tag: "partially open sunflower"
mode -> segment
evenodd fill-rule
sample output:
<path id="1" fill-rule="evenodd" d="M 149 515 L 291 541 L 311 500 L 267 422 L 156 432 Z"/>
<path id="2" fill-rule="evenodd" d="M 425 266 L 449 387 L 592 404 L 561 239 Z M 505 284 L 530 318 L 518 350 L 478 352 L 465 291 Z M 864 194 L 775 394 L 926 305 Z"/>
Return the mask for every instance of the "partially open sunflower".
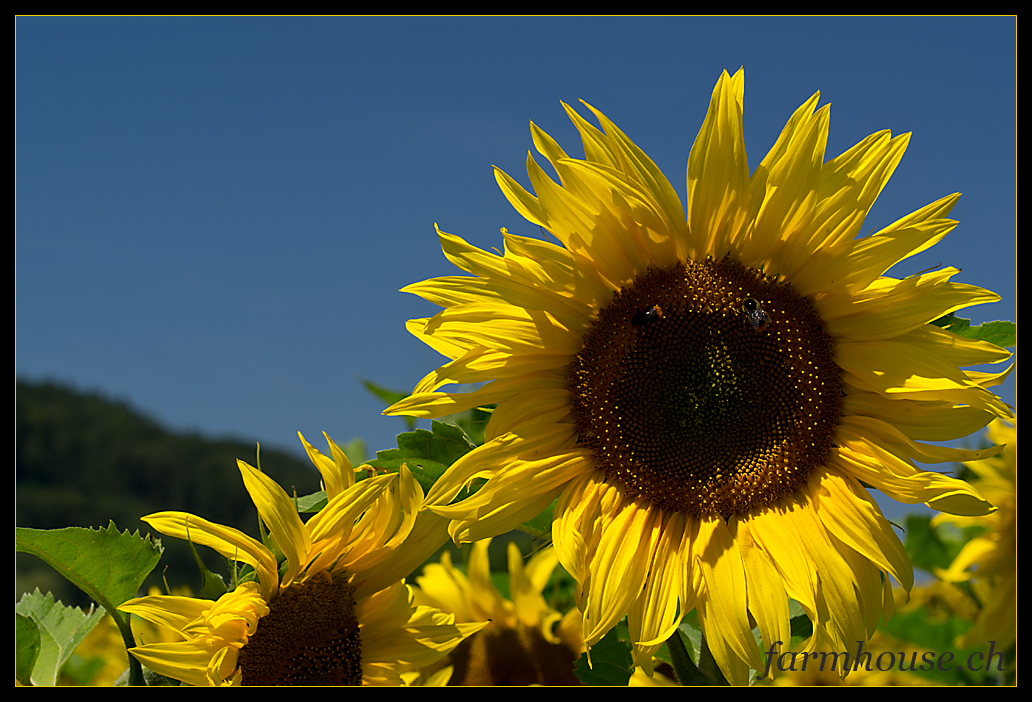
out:
<path id="1" fill-rule="evenodd" d="M 128 651 L 150 670 L 191 685 L 400 685 L 405 674 L 436 662 L 486 623 L 454 623 L 454 615 L 414 603 L 412 590 L 402 579 L 447 540 L 437 516 L 418 510 L 424 493 L 407 469 L 358 481 L 345 454 L 326 435 L 332 458 L 324 455 L 301 437 L 309 456 L 321 474 L 327 495 L 327 506 L 303 523 L 292 498 L 270 477 L 242 461 L 237 461 L 243 481 L 284 564 L 270 547 L 237 530 L 183 512 L 161 512 L 142 518 L 159 532 L 213 548 L 229 561 L 238 561 L 253 569 L 235 588 L 215 601 L 200 598 L 156 595 L 128 600 L 118 608 L 153 623 L 168 636 L 158 641 L 146 641 Z"/>
<path id="2" fill-rule="evenodd" d="M 749 668 L 764 668 L 751 628 L 757 625 L 766 650 L 789 644 L 789 598 L 798 601 L 814 624 L 807 650 L 845 650 L 868 638 L 892 602 L 889 575 L 909 590 L 914 572 L 901 543 L 866 489 L 869 485 L 904 503 L 923 503 L 954 514 L 983 514 L 992 509 L 969 484 L 915 467 L 914 462 L 973 460 L 993 453 L 950 449 L 924 443 L 964 436 L 1011 412 L 989 389 L 1007 376 L 961 369 L 1010 357 L 1001 347 L 960 338 L 929 323 L 952 311 L 999 299 L 990 291 L 949 281 L 958 269 L 946 268 L 898 279 L 882 275 L 896 263 L 933 245 L 957 224 L 946 217 L 959 195 L 945 197 L 868 236 L 858 237 L 865 216 L 901 158 L 910 135 L 874 134 L 839 156 L 825 162 L 829 112 L 815 94 L 793 114 L 770 152 L 750 176 L 742 132 L 744 72 L 721 75 L 687 165 L 687 209 L 654 163 L 597 109 L 601 130 L 565 106 L 582 137 L 585 159 L 573 159 L 532 123 L 533 143 L 560 176 L 556 184 L 530 155 L 527 169 L 536 197 L 499 170 L 495 175 L 506 197 L 524 217 L 559 240 L 560 245 L 504 232 L 504 255 L 477 250 L 455 235 L 438 232 L 446 257 L 473 276 L 436 278 L 404 288 L 445 308 L 433 318 L 409 321 L 409 331 L 452 360 L 423 378 L 411 396 L 387 409 L 388 414 L 436 417 L 496 402 L 483 445 L 456 462 L 426 497 L 431 510 L 452 520 L 449 532 L 460 543 L 508 531 L 537 514 L 557 498 L 552 533 L 561 564 L 576 578 L 586 644 L 590 647 L 626 615 L 638 665 L 650 666 L 651 655 L 694 607 L 716 660 L 729 681 L 746 682 Z M 458 492 L 476 478 L 488 479 L 475 495 L 451 505 Z M 440 393 L 443 385 L 487 382 L 474 392 Z"/>

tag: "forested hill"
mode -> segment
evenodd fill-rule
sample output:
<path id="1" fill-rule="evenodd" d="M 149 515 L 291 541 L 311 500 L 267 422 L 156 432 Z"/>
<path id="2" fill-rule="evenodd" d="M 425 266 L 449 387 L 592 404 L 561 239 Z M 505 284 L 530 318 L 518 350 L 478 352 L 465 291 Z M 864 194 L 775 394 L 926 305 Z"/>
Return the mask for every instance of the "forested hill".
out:
<path id="1" fill-rule="evenodd" d="M 100 527 L 113 520 L 120 530 L 152 532 L 139 518 L 157 511 L 181 510 L 257 535 L 257 514 L 243 485 L 236 462 L 238 457 L 255 466 L 256 442 L 213 440 L 194 433 L 173 433 L 123 403 L 47 382 L 36 383 L 17 380 L 16 385 L 16 526 L 46 529 L 71 526 Z M 303 496 L 319 489 L 319 477 L 310 461 L 264 447 L 260 451 L 261 469 L 289 491 Z M 197 583 L 196 569 L 187 549 L 172 548 L 176 539 L 162 538 L 167 551 L 158 572 L 166 567 L 170 585 Z M 44 590 L 54 584 L 35 559 L 19 558 L 19 591 L 39 585 Z M 77 602 L 77 596 L 54 587 L 55 594 Z M 216 565 L 219 561 L 205 556 L 205 560 Z"/>

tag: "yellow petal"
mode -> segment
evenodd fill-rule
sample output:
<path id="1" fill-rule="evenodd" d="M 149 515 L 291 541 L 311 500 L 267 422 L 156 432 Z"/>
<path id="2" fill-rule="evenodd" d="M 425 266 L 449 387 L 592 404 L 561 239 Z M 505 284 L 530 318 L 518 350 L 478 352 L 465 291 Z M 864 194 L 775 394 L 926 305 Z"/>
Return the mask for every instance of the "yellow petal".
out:
<path id="1" fill-rule="evenodd" d="M 331 448 L 332 460 L 317 450 L 298 431 L 298 435 L 302 442 L 310 459 L 319 471 L 321 475 L 328 499 L 331 499 L 349 487 L 354 484 L 354 473 L 350 462 L 346 456 L 324 431 L 324 436 Z"/>
<path id="2" fill-rule="evenodd" d="M 960 515 L 978 515 L 990 513 L 994 508 L 968 483 L 938 473 L 920 470 L 874 444 L 859 438 L 844 440 L 843 446 L 833 451 L 828 461 L 829 465 L 836 466 L 852 475 L 857 479 L 884 492 L 897 501 L 906 504 L 925 503 L 933 509 Z"/>
<path id="3" fill-rule="evenodd" d="M 236 529 L 216 524 L 197 516 L 186 513 L 172 511 L 155 513 L 141 519 L 163 534 L 212 548 L 226 558 L 245 563 L 255 568 L 264 595 L 267 599 L 276 594 L 279 582 L 276 560 L 271 552 L 261 543 Z"/>
<path id="4" fill-rule="evenodd" d="M 744 566 L 739 548 L 723 519 L 717 516 L 696 519 L 692 527 L 691 555 L 694 565 L 701 570 L 708 594 L 704 632 L 711 632 L 707 639 L 716 656 L 718 650 L 723 650 L 723 656 L 717 660 L 725 670 L 732 670 L 731 653 L 741 661 L 755 668 L 763 666 L 751 632 L 747 610 L 747 592 Z"/>
<path id="5" fill-rule="evenodd" d="M 726 254 L 732 241 L 742 227 L 749 204 L 749 173 L 742 126 L 744 91 L 744 71 L 740 70 L 732 77 L 723 72 L 713 92 L 706 117 L 690 152 L 687 173 L 687 214 L 689 238 L 688 255 L 699 260 L 707 255 L 719 258 Z"/>
<path id="6" fill-rule="evenodd" d="M 816 511 L 825 527 L 846 544 L 883 570 L 891 573 L 908 593 L 912 589 L 914 580 L 913 568 L 904 547 L 877 505 L 856 479 L 847 474 L 841 474 L 831 469 L 825 469 L 810 476 L 809 483 Z"/>
<path id="7" fill-rule="evenodd" d="M 238 459 L 238 464 L 247 490 L 258 511 L 259 515 L 268 527 L 272 536 L 287 560 L 288 566 L 281 583 L 283 587 L 289 585 L 307 562 L 312 544 L 309 533 L 299 516 L 294 502 L 276 482 L 255 468 Z"/>

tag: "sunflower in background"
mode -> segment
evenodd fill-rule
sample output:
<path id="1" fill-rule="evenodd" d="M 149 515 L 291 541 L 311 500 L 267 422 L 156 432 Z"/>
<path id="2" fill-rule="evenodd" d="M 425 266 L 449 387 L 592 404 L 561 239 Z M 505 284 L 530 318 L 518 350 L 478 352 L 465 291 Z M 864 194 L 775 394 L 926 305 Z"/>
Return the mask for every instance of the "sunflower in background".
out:
<path id="1" fill-rule="evenodd" d="M 358 481 L 344 453 L 328 438 L 332 460 L 301 439 L 324 481 L 328 503 L 306 523 L 301 521 L 294 502 L 282 488 L 254 467 L 238 460 L 245 485 L 275 545 L 268 547 L 239 531 L 182 512 L 162 512 L 143 519 L 161 533 L 213 548 L 226 558 L 250 566 L 254 576 L 214 601 L 189 597 L 150 596 L 128 601 L 118 608 L 178 633 L 179 641 L 148 642 L 129 650 L 143 665 L 160 674 L 193 685 L 403 684 L 403 675 L 410 667 L 432 665 L 484 623 L 454 624 L 454 617 L 413 603 L 413 595 L 402 579 L 434 552 L 447 538 L 440 519 L 428 512 L 419 515 L 424 493 L 407 469 Z M 281 570 L 273 546 L 286 559 Z"/>
<path id="2" fill-rule="evenodd" d="M 970 485 L 913 464 L 982 459 L 993 451 L 964 451 L 927 444 L 970 434 L 1011 410 L 989 390 L 1010 372 L 980 373 L 963 368 L 1010 358 L 1003 348 L 958 337 L 930 323 L 955 310 L 1000 299 L 982 288 L 950 281 L 959 270 L 949 267 L 898 279 L 884 275 L 892 265 L 934 245 L 957 224 L 946 217 L 959 196 L 949 195 L 868 236 L 858 238 L 864 218 L 901 158 L 910 136 L 877 132 L 839 156 L 824 161 L 830 111 L 813 96 L 792 115 L 774 146 L 750 176 L 742 131 L 744 72 L 721 75 L 687 163 L 687 208 L 649 157 L 594 107 L 600 130 L 564 104 L 581 137 L 586 158 L 574 159 L 532 123 L 533 144 L 560 176 L 557 184 L 530 155 L 526 164 L 535 195 L 498 170 L 496 179 L 515 210 L 561 244 L 504 233 L 504 253 L 496 256 L 439 230 L 443 253 L 468 275 L 436 278 L 404 288 L 444 308 L 436 317 L 409 321 L 411 333 L 450 359 L 385 413 L 432 418 L 495 403 L 483 445 L 457 460 L 426 496 L 429 509 L 451 520 L 450 533 L 459 544 L 510 531 L 557 500 L 551 532 L 560 563 L 575 577 L 585 643 L 590 647 L 626 615 L 636 663 L 649 671 L 653 654 L 695 608 L 707 643 L 726 679 L 741 684 L 763 663 L 751 629 L 756 624 L 766 649 L 780 650 L 789 640 L 789 598 L 799 602 L 814 625 L 805 650 L 840 650 L 869 637 L 892 606 L 891 577 L 909 591 L 914 571 L 902 545 L 864 485 L 874 487 L 898 501 L 963 515 L 984 515 L 993 508 Z M 442 386 L 486 382 L 474 392 L 443 392 Z M 486 478 L 475 494 L 453 503 L 462 488 Z"/>
<path id="3" fill-rule="evenodd" d="M 994 640 L 996 650 L 1006 651 L 1015 645 L 1017 596 L 1016 587 L 1016 536 L 1017 468 L 1016 417 L 1006 421 L 996 420 L 989 427 L 987 432 L 990 442 L 1005 446 L 999 455 L 965 464 L 977 477 L 971 482 L 997 510 L 989 515 L 970 517 L 939 515 L 931 521 L 933 526 L 949 522 L 961 527 L 977 526 L 986 528 L 982 534 L 967 542 L 948 569 L 937 571 L 937 575 L 947 582 L 956 583 L 972 581 L 974 592 L 982 604 L 974 628 L 958 639 L 957 646 L 980 646 Z"/>
<path id="4" fill-rule="evenodd" d="M 574 664 L 584 649 L 580 626 L 580 613 L 574 608 L 564 615 L 546 603 L 543 593 L 558 562 L 554 549 L 549 547 L 539 550 L 524 564 L 519 548 L 511 541 L 507 547 L 510 599 L 505 598 L 492 583 L 488 552 L 491 538 L 474 543 L 465 574 L 454 566 L 449 552 L 443 552 L 439 563 L 425 565 L 422 576 L 416 577 L 415 601 L 454 615 L 457 623 L 491 621 L 485 628 L 462 642 L 450 655 L 453 671 L 451 685 L 576 685 L 580 683 L 574 673 Z"/>
<path id="5" fill-rule="evenodd" d="M 125 681 L 129 663 L 124 640 L 117 626 L 110 615 L 106 614 L 82 641 L 62 668 L 60 685 L 111 686 Z M 134 639 L 139 640 L 170 642 L 180 640 L 180 636 L 175 632 L 141 619 L 133 619 L 132 624 Z M 173 589 L 174 594 L 185 596 L 191 595 L 190 588 Z M 150 587 L 148 594 L 154 596 L 161 594 L 157 587 Z"/>

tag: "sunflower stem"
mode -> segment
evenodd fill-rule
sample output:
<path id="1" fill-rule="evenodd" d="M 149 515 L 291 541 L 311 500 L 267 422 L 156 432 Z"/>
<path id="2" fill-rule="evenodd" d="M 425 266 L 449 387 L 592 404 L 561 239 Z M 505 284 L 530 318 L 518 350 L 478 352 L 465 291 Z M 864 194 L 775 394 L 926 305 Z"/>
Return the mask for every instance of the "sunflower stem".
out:
<path id="1" fill-rule="evenodd" d="M 711 678 L 696 666 L 687 650 L 679 630 L 675 631 L 668 639 L 667 644 L 670 655 L 672 667 L 679 683 L 686 686 L 704 686 L 718 684 L 718 680 Z M 703 647 L 708 652 L 704 642 Z"/>
<path id="2" fill-rule="evenodd" d="M 708 646 L 705 633 L 703 633 L 701 639 L 701 648 L 699 656 L 699 668 L 703 675 L 711 681 L 707 684 L 725 686 L 729 684 L 721 671 Z"/>

